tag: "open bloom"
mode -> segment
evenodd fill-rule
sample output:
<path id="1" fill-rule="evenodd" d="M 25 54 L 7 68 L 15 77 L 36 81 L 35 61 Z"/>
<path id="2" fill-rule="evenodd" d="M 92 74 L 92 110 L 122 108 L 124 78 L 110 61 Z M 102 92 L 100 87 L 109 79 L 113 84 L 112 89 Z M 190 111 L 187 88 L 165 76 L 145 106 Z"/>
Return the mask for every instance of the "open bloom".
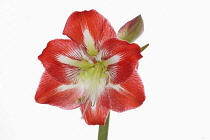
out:
<path id="1" fill-rule="evenodd" d="M 118 39 L 115 32 L 108 21 L 95 10 L 89 10 L 91 11 L 73 12 L 68 19 L 64 29 L 63 34 L 68 36 L 71 39 L 56 39 L 49 42 L 46 47 L 38 58 L 42 63 L 45 69 L 35 96 L 35 100 L 39 103 L 48 104 L 69 110 L 80 107 L 83 117 L 87 124 L 93 125 L 98 124 L 103 125 L 105 122 L 109 112 L 111 110 L 118 112 L 122 112 L 131 109 L 133 109 L 141 105 L 145 99 L 144 91 L 142 82 L 137 72 L 136 68 L 138 61 L 142 56 L 140 53 L 140 47 L 136 44 L 131 44 L 126 41 Z"/>

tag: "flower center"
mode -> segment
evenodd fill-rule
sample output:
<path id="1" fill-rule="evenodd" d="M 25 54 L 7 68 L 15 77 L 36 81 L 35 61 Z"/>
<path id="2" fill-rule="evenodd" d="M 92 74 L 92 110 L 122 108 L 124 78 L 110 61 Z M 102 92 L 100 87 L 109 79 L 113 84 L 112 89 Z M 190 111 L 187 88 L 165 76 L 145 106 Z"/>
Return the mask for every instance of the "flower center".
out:
<path id="1" fill-rule="evenodd" d="M 84 104 L 82 103 L 88 102 L 92 105 L 90 106 L 94 106 L 96 102 L 96 100 L 100 93 L 104 88 L 106 84 L 106 80 L 108 76 L 105 72 L 107 71 L 107 64 L 106 66 L 103 62 L 105 61 L 101 60 L 103 61 L 98 61 L 94 64 L 95 63 L 91 63 L 86 67 L 81 68 L 81 70 L 80 74 L 78 78 L 79 81 L 78 81 L 80 84 L 81 82 L 84 87 L 85 93 L 83 97 L 78 99 L 78 102 Z"/>
<path id="2" fill-rule="evenodd" d="M 108 76 L 105 72 L 107 71 L 107 65 L 104 60 L 101 60 L 101 56 L 95 44 L 96 44 L 94 39 L 88 29 L 86 29 L 83 31 L 84 39 L 85 40 L 83 40 L 87 50 L 88 55 L 93 59 L 91 61 L 83 60 L 78 63 L 74 63 L 76 67 L 76 64 L 80 69 L 80 73 L 78 77 L 78 81 L 84 88 L 84 96 L 78 99 L 78 103 L 84 104 L 85 103 L 89 104 L 93 107 L 96 103 L 98 97 L 102 90 L 104 90 Z"/>

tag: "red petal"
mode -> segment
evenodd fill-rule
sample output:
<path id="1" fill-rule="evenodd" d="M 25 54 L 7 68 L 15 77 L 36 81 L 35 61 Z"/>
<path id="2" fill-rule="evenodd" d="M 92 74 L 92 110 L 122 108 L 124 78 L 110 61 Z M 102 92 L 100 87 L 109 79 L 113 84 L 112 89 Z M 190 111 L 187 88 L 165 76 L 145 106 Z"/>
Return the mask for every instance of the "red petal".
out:
<path id="1" fill-rule="evenodd" d="M 114 30 L 110 24 L 107 19 L 106 19 L 100 14 L 97 11 L 93 10 L 89 10 L 91 11 L 76 12 L 72 13 L 68 19 L 65 26 L 63 33 L 65 35 L 66 35 L 74 41 L 79 44 L 81 44 L 85 45 L 84 41 L 84 37 L 83 32 L 87 29 L 95 41 L 95 45 L 98 47 L 106 40 L 109 38 L 116 37 L 116 34 Z"/>
<path id="2" fill-rule="evenodd" d="M 92 107 L 91 105 L 87 103 L 80 107 L 82 113 L 84 113 L 83 116 L 83 117 L 88 125 L 104 125 L 110 110 L 110 109 L 105 107 L 101 105 L 101 102 L 99 98 L 98 100 L 95 105 L 95 106 Z"/>
<path id="3" fill-rule="evenodd" d="M 129 78 L 132 74 L 136 66 L 139 59 L 143 57 L 142 56 L 140 53 L 140 47 L 136 44 L 131 44 L 126 41 L 123 41 L 116 38 L 112 38 L 112 39 L 107 40 L 102 46 L 100 50 L 102 54 L 102 59 L 105 60 L 109 61 L 108 64 L 108 71 L 110 75 L 111 79 L 111 83 L 116 84 L 122 83 L 123 82 Z"/>
<path id="4" fill-rule="evenodd" d="M 56 80 L 64 84 L 70 84 L 75 77 L 77 76 L 79 69 L 79 68 L 69 65 L 71 64 L 66 64 L 61 62 L 58 60 L 59 56 L 67 57 L 67 58 L 75 60 L 82 60 L 83 58 L 82 54 L 80 54 L 84 51 L 76 44 L 73 41 L 69 40 L 59 39 L 55 39 L 57 40 L 53 40 L 48 43 L 46 48 L 43 50 L 42 54 L 38 57 L 40 61 L 41 61 L 45 68 L 49 75 L 50 74 Z"/>
<path id="5" fill-rule="evenodd" d="M 104 96 L 109 96 L 109 102 L 102 102 L 103 106 L 105 106 L 110 109 L 117 112 L 121 112 L 139 107 L 144 101 L 145 99 L 144 88 L 141 80 L 136 70 L 135 71 L 131 77 L 126 81 L 119 85 L 117 89 L 117 85 L 113 85 L 106 88 L 105 91 Z"/>
<path id="6" fill-rule="evenodd" d="M 75 102 L 76 103 L 72 103 L 75 101 L 79 98 L 81 98 L 83 93 L 81 89 L 80 90 L 77 86 L 71 85 L 63 85 L 52 79 L 52 77 L 46 72 L 44 72 L 39 85 L 37 92 L 35 96 L 35 100 L 39 103 L 45 104 L 49 104 L 55 106 L 57 106 L 64 109 L 68 109 L 68 110 L 76 108 L 82 105 Z"/>

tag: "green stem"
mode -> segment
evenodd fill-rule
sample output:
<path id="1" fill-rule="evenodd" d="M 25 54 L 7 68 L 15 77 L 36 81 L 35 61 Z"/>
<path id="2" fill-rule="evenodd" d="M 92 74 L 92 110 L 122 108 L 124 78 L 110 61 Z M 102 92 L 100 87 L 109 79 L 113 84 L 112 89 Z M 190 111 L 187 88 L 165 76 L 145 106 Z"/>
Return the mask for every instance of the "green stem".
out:
<path id="1" fill-rule="evenodd" d="M 109 124 L 110 112 L 105 123 L 105 125 L 99 125 L 98 138 L 98 140 L 107 140 L 108 138 L 108 130 Z"/>

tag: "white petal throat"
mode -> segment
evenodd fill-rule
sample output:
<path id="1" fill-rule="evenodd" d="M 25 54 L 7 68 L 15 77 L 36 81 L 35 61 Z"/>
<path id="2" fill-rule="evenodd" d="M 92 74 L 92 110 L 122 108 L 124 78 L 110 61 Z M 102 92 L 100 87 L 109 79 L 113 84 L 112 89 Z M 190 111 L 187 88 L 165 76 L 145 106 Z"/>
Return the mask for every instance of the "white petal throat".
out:
<path id="1" fill-rule="evenodd" d="M 95 41 L 91 34 L 90 33 L 88 29 L 85 29 L 83 33 L 84 43 L 87 49 L 88 54 L 91 56 L 96 56 L 98 53 L 98 51 L 95 45 Z"/>

